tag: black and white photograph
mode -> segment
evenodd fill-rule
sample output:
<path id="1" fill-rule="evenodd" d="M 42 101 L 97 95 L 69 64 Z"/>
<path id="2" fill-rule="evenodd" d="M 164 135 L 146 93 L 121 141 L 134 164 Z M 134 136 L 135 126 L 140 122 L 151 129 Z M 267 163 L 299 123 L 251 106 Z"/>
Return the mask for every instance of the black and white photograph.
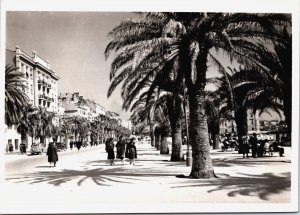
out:
<path id="1" fill-rule="evenodd" d="M 172 3 L 153 1 L 99 1 L 95 0 L 74 2 L 62 1 L 13 0 L 1 2 L 1 97 L 4 104 L 1 108 L 1 147 L 1 187 L 0 210 L 2 214 L 107 213 L 207 213 L 298 212 L 299 89 L 299 1 L 247 1 L 227 0 L 218 5 L 217 1 L 193 1 L 189 2 L 177 0 Z"/>

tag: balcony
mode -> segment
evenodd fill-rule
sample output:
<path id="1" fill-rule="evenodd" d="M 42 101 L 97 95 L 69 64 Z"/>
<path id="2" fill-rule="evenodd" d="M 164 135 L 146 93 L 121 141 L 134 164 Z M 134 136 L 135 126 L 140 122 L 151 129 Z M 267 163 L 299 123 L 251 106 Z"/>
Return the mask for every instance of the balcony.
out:
<path id="1" fill-rule="evenodd" d="M 45 100 L 45 96 L 42 94 L 41 94 L 37 96 L 39 97 L 37 98 L 44 100 Z"/>

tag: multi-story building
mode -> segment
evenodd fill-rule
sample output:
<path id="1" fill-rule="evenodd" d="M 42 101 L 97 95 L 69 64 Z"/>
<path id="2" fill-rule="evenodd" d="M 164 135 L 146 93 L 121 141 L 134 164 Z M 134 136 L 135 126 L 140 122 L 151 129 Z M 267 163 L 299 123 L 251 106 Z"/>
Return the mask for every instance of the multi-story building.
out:
<path id="1" fill-rule="evenodd" d="M 259 131 L 260 129 L 260 123 L 259 114 L 257 111 L 254 115 L 252 110 L 248 110 L 247 113 L 247 123 L 248 131 Z M 221 120 L 220 129 L 220 134 L 233 133 L 237 133 L 237 127 L 234 119 L 233 118 L 231 119 L 223 119 Z"/>
<path id="2" fill-rule="evenodd" d="M 51 70 L 49 61 L 48 61 L 37 55 L 37 51 L 33 51 L 31 56 L 16 46 L 15 51 L 6 49 L 6 65 L 14 66 L 19 71 L 24 74 L 25 79 L 25 83 L 27 87 L 25 92 L 29 98 L 29 103 L 36 107 L 44 107 L 47 111 L 57 113 L 58 111 L 58 100 L 57 96 L 58 86 L 58 82 L 59 78 L 53 70 Z M 5 142 L 8 143 L 15 142 L 15 150 L 19 149 L 20 138 L 20 134 L 16 133 L 16 125 L 11 128 L 6 128 L 5 133 Z"/>

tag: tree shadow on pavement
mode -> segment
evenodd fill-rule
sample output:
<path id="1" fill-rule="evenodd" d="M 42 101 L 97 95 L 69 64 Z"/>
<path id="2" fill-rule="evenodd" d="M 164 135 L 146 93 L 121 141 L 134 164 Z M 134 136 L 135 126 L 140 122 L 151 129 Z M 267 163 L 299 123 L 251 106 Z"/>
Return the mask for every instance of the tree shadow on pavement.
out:
<path id="1" fill-rule="evenodd" d="M 33 173 L 24 174 L 6 178 L 5 180 L 9 181 L 13 181 L 15 183 L 30 183 L 28 184 L 46 183 L 51 184 L 55 186 L 59 186 L 62 184 L 69 182 L 73 180 L 77 180 L 77 185 L 81 186 L 84 181 L 88 180 L 92 180 L 96 184 L 100 186 L 110 186 L 114 183 L 133 184 L 134 181 L 148 181 L 144 178 L 151 177 L 158 177 L 167 176 L 174 177 L 175 173 L 165 173 L 162 171 L 157 171 L 150 168 L 141 168 L 137 170 L 133 167 L 134 168 L 125 169 L 121 167 L 114 167 L 106 169 L 100 168 L 90 170 L 86 169 L 82 170 L 77 170 L 65 169 L 61 171 L 41 171 Z"/>
<path id="2" fill-rule="evenodd" d="M 196 185 L 191 179 L 182 183 L 194 183 L 190 184 L 174 186 L 171 188 L 179 188 L 194 187 L 195 189 L 198 187 L 216 187 L 207 191 L 209 193 L 219 191 L 226 191 L 229 197 L 234 197 L 238 195 L 247 196 L 257 196 L 263 200 L 269 200 L 269 196 L 274 194 L 278 195 L 284 191 L 289 191 L 291 187 L 290 173 L 286 172 L 281 174 L 281 176 L 274 175 L 273 173 L 265 173 L 261 175 L 239 174 L 243 177 L 237 177 L 219 178 L 208 180 L 198 179 Z"/>
<path id="3" fill-rule="evenodd" d="M 213 158 L 212 162 L 214 167 L 226 167 L 239 166 L 237 165 L 251 167 L 266 165 L 267 165 L 271 163 L 279 163 L 277 164 L 286 163 L 290 163 L 290 161 L 283 161 L 285 160 L 275 158 L 271 160 L 270 158 L 244 158 L 246 159 L 240 158 L 233 158 L 235 159 L 229 158 L 230 159 L 224 158 Z"/>

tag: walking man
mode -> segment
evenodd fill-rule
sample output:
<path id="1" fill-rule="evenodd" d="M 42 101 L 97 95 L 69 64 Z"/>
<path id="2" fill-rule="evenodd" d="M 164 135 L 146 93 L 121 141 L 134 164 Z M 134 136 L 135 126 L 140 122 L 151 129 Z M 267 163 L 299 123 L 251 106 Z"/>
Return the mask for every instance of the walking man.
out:
<path id="1" fill-rule="evenodd" d="M 249 142 L 251 145 L 252 153 L 252 157 L 255 158 L 257 157 L 257 146 L 258 142 L 256 133 L 253 133 L 253 136 L 250 137 Z"/>

